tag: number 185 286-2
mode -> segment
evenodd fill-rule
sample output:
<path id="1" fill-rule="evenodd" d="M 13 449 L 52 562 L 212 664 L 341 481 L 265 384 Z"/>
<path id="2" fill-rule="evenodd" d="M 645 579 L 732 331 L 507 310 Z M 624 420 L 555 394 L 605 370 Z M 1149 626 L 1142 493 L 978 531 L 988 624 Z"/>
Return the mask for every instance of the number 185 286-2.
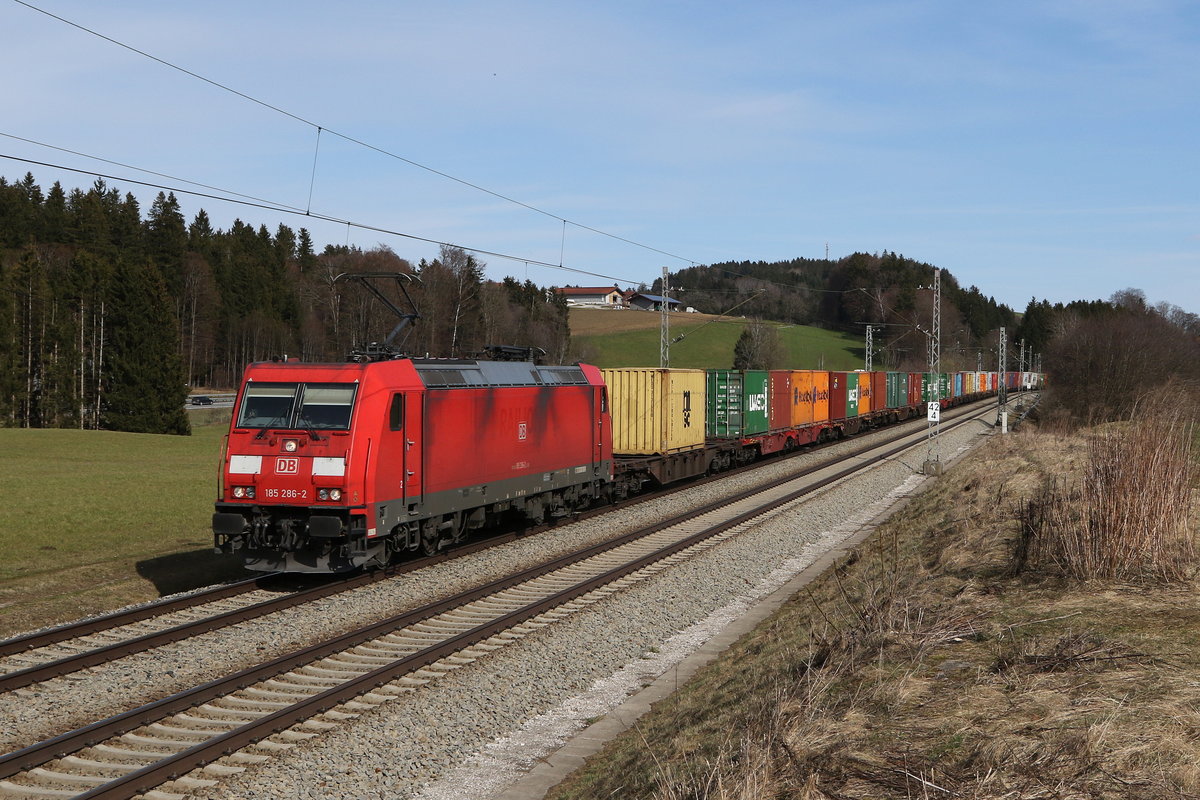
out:
<path id="1" fill-rule="evenodd" d="M 277 499 L 294 499 L 307 500 L 307 490 L 301 489 L 294 489 L 266 488 L 263 493 L 264 498 Z"/>

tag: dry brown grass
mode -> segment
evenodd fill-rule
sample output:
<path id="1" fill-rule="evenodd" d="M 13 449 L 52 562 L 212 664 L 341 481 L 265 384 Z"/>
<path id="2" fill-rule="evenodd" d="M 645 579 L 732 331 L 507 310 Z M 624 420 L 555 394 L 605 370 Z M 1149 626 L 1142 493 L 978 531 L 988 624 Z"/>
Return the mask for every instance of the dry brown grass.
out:
<path id="1" fill-rule="evenodd" d="M 1012 571 L 1022 536 L 1016 508 L 1052 475 L 1064 477 L 1087 469 L 1094 447 L 1087 437 L 1021 434 L 992 440 L 983 455 L 961 464 L 848 558 L 639 723 L 636 735 L 622 737 L 549 796 L 556 798 L 634 797 L 661 800 L 848 800 L 852 798 L 976 798 L 980 800 L 1033 800 L 1037 798 L 1200 798 L 1200 609 L 1194 582 L 1075 581 L 1056 571 Z"/>
<path id="2" fill-rule="evenodd" d="M 1076 579 L 1183 580 L 1192 576 L 1197 555 L 1190 509 L 1195 475 L 1193 444 L 1196 433 L 1194 424 L 1177 410 L 1158 409 L 1134 422 L 1105 426 L 1088 436 L 1088 456 L 1076 478 L 1048 475 L 1039 491 L 1020 509 L 1023 537 L 1016 568 L 1054 569 Z"/>

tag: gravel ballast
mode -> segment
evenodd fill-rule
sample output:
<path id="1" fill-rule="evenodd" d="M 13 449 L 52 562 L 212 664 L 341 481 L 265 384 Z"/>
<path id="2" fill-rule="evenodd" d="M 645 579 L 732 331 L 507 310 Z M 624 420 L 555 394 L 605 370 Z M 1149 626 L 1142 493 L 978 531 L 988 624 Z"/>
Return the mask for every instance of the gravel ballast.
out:
<path id="1" fill-rule="evenodd" d="M 770 517 L 738 537 L 543 630 L 516 645 L 448 675 L 411 696 L 388 703 L 258 769 L 222 784 L 223 798 L 418 797 L 428 800 L 492 797 L 593 718 L 602 715 L 708 640 L 720 627 L 920 483 L 914 476 L 913 454 L 903 461 L 890 460 L 851 480 L 837 484 Z M 942 436 L 943 459 L 974 444 L 987 427 L 976 422 Z M 666 503 L 689 502 L 677 495 Z"/>
<path id="2" fill-rule="evenodd" d="M 716 630 L 805 567 L 815 557 L 913 487 L 924 450 L 918 446 L 906 459 L 886 461 L 859 477 L 829 487 L 756 524 L 737 537 L 429 684 L 418 692 L 389 702 L 244 774 L 223 780 L 217 795 L 228 798 L 414 797 L 424 786 L 424 799 L 490 797 L 591 719 L 600 716 L 708 640 Z M 323 638 L 485 582 L 518 569 L 743 490 L 860 446 L 866 436 L 836 446 L 624 509 L 380 583 L 0 697 L 0 743 L 8 750 L 196 685 Z M 979 440 L 987 426 L 974 422 L 941 436 L 943 459 Z"/>

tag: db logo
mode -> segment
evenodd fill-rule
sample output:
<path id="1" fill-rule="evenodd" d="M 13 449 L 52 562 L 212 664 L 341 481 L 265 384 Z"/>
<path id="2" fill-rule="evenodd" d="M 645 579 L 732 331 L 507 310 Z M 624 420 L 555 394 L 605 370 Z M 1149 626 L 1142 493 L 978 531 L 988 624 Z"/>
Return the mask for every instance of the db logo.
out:
<path id="1" fill-rule="evenodd" d="M 299 458 L 280 457 L 276 459 L 275 472 L 282 475 L 294 475 L 299 473 Z"/>
<path id="2" fill-rule="evenodd" d="M 518 422 L 518 439 L 522 441 L 527 439 L 527 422 Z"/>

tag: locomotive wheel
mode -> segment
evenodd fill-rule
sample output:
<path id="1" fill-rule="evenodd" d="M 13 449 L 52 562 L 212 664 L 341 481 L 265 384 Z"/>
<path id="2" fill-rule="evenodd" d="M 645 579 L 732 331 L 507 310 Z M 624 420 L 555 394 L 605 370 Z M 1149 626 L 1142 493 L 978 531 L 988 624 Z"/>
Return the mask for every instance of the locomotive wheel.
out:
<path id="1" fill-rule="evenodd" d="M 422 522 L 421 528 L 420 543 L 421 552 L 427 556 L 432 556 L 437 554 L 439 549 L 438 546 L 440 536 L 436 525 L 430 521 Z"/>

